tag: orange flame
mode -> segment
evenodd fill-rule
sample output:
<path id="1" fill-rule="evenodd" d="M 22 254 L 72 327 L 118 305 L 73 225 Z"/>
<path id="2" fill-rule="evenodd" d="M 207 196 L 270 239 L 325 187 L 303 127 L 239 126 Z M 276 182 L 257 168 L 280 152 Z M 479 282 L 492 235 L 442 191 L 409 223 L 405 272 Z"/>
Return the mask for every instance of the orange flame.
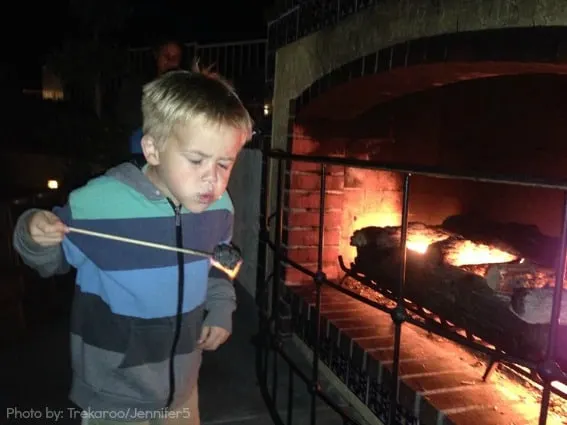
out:
<path id="1" fill-rule="evenodd" d="M 448 256 L 445 260 L 450 264 L 455 266 L 502 263 L 506 263 L 518 259 L 515 255 L 497 248 L 467 240 L 459 241 L 457 248 L 452 252 Z M 390 213 L 372 213 L 360 217 L 356 222 L 349 225 L 349 235 L 355 231 L 370 226 L 394 226 L 399 225 L 399 218 L 396 214 Z M 407 249 L 418 253 L 425 254 L 429 246 L 434 243 L 448 238 L 444 236 L 435 237 L 417 232 L 408 233 L 407 245 Z M 356 247 L 349 247 L 348 251 L 344 257 L 352 261 L 356 255 Z"/>
<path id="2" fill-rule="evenodd" d="M 221 271 L 228 275 L 230 279 L 234 279 L 238 274 L 239 272 L 243 262 L 239 261 L 237 265 L 233 268 L 235 269 L 230 269 L 224 266 L 220 263 L 212 259 L 211 260 L 211 265 Z"/>
<path id="3" fill-rule="evenodd" d="M 475 243 L 468 240 L 464 240 L 459 245 L 458 249 L 451 253 L 446 260 L 450 264 L 456 266 L 483 264 L 504 263 L 512 261 L 517 258 L 515 255 L 487 245 Z"/>
<path id="4" fill-rule="evenodd" d="M 406 242 L 407 249 L 418 253 L 425 254 L 428 248 L 431 244 L 445 238 L 439 238 L 437 239 L 431 238 L 423 234 L 415 233 L 413 234 L 408 234 L 407 243 Z"/>

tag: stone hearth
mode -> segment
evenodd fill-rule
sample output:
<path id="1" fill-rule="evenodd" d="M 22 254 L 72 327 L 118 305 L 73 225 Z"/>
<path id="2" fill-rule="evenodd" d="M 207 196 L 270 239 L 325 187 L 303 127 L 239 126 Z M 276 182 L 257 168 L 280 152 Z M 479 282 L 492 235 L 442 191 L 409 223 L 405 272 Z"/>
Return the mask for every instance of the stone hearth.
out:
<path id="1" fill-rule="evenodd" d="M 491 378 L 488 382 L 481 381 L 486 368 L 480 358 L 447 340 L 410 325 L 403 325 L 400 356 L 399 415 L 404 418 L 400 423 L 407 424 L 469 425 L 477 424 L 503 425 L 536 423 L 539 413 L 538 392 L 531 392 L 532 397 L 522 397 L 525 386 L 518 384 L 522 391 L 515 394 L 511 386 L 502 384 L 501 376 Z M 392 320 L 389 315 L 329 287 L 323 286 L 321 308 L 321 360 L 378 418 L 385 421 L 388 413 L 388 400 L 392 376 L 394 341 Z M 293 287 L 287 287 L 287 295 L 292 307 L 291 329 L 309 346 L 314 347 L 315 289 L 313 284 Z M 548 424 L 561 423 L 550 414 Z"/>

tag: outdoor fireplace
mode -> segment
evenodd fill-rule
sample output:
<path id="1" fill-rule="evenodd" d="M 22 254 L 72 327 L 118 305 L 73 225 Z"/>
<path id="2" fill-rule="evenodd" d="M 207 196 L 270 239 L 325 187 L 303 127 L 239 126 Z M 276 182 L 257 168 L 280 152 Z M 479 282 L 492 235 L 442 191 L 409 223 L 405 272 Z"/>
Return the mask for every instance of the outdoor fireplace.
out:
<path id="1" fill-rule="evenodd" d="M 535 295 L 553 290 L 559 294 L 564 282 L 553 274 L 566 260 L 555 255 L 565 251 L 565 193 L 539 183 L 566 180 L 567 148 L 564 116 L 567 109 L 566 10 L 563 1 L 382 1 L 325 1 L 286 2 L 268 31 L 268 87 L 273 90 L 273 116 L 266 171 L 264 243 L 273 256 L 261 260 L 266 266 L 258 282 L 266 358 L 283 359 L 290 368 L 289 391 L 293 389 L 292 375 L 306 382 L 313 399 L 321 399 L 347 422 L 363 423 L 331 403 L 319 386 L 319 368 L 344 383 L 353 406 L 388 425 L 566 423 L 563 399 L 549 396 L 550 378 L 563 380 L 545 343 L 548 317 L 536 319 L 545 323 L 524 323 Z M 277 409 L 276 372 L 269 387 L 267 362 L 260 357 L 259 378 L 267 405 Z M 297 371 L 285 348 L 298 345 L 313 361 L 309 377 Z M 453 261 L 464 247 L 480 247 L 484 259 Z M 555 319 L 550 326 L 559 329 L 549 341 L 563 355 L 562 328 Z M 489 178 L 493 174 L 508 175 L 514 182 Z M 415 230 L 436 236 L 428 239 L 416 238 Z M 315 424 L 315 405 L 312 401 L 311 424 Z"/>
<path id="2" fill-rule="evenodd" d="M 448 179 L 420 173 L 411 177 L 409 192 L 406 275 L 404 293 L 410 315 L 417 321 L 434 323 L 448 332 L 487 347 L 537 364 L 545 358 L 552 290 L 555 283 L 554 269 L 562 222 L 563 192 L 539 187 L 496 184 L 476 179 Z M 327 119 L 314 101 L 302 108 L 290 125 L 289 151 L 303 156 L 351 158 L 389 163 L 398 171 L 434 167 L 470 175 L 492 173 L 549 178 L 566 177 L 567 145 L 562 143 L 564 132 L 557 111 L 567 110 L 567 102 L 554 98 L 553 93 L 567 89 L 567 82 L 552 76 L 520 76 L 473 81 L 427 91 L 377 106 L 358 117 Z M 402 209 L 405 173 L 373 170 L 334 164 L 326 166 L 322 266 L 325 277 L 384 306 L 395 306 L 399 282 Z M 397 372 L 385 372 L 392 358 L 379 358 L 392 344 L 391 318 L 378 319 L 379 311 L 361 313 L 362 307 L 340 301 L 326 291 L 323 298 L 332 305 L 350 304 L 351 311 L 340 307 L 321 309 L 321 338 L 328 346 L 321 356 L 361 400 L 368 401 L 381 390 L 367 384 L 371 358 L 375 360 L 382 380 L 398 379 Z M 321 165 L 292 160 L 288 169 L 283 242 L 288 259 L 315 273 L 318 267 Z M 294 267 L 286 266 L 284 279 L 290 291 L 293 328 L 308 345 L 312 343 L 314 304 L 312 279 Z M 436 409 L 449 413 L 427 418 L 438 423 L 472 423 L 456 419 L 475 402 L 463 402 L 467 395 L 452 393 L 466 408 L 461 411 L 449 403 Z M 449 380 L 434 387 L 433 394 L 450 394 L 456 383 Z M 515 413 L 506 414 L 528 424 L 538 420 L 533 412 Z M 558 402 L 547 423 L 564 420 L 565 408 Z M 564 320 L 559 328 L 557 345 L 567 346 L 567 327 Z M 480 378 L 488 376 L 498 358 L 487 356 L 485 370 L 478 371 Z M 405 336 L 401 346 L 426 344 L 424 334 L 412 340 Z M 567 372 L 567 355 L 559 349 L 558 365 Z M 498 107 L 482 100 L 488 97 L 502 100 Z M 421 408 L 407 414 L 418 422 Z M 421 405 L 414 394 L 406 404 Z M 345 366 L 360 351 L 358 362 Z M 429 356 L 436 356 L 434 347 L 426 350 Z M 495 424 L 493 416 L 480 423 Z M 485 409 L 476 406 L 477 414 Z"/>

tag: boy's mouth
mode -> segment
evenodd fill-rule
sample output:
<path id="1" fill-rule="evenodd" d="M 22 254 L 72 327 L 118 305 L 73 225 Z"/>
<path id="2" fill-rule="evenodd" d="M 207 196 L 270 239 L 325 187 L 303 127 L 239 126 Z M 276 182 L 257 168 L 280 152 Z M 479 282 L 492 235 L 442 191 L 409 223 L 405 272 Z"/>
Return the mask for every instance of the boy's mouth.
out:
<path id="1" fill-rule="evenodd" d="M 208 192 L 206 193 L 202 193 L 198 195 L 198 197 L 199 203 L 204 204 L 209 204 L 213 202 L 214 198 L 215 198 L 213 193 L 212 192 Z"/>

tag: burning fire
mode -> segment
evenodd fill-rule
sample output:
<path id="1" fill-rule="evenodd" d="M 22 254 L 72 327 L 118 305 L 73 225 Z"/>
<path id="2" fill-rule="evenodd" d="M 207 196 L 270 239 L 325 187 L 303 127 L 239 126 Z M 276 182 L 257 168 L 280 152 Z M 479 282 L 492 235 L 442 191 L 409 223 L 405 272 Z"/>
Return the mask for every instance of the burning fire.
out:
<path id="1" fill-rule="evenodd" d="M 493 264 L 510 262 L 519 258 L 514 254 L 502 250 L 496 247 L 478 243 L 468 240 L 457 240 L 450 251 L 445 253 L 446 255 L 444 259 L 448 264 L 458 267 L 468 265 Z M 449 238 L 448 234 L 437 233 L 422 231 L 412 229 L 408 231 L 407 242 L 407 249 L 418 253 L 425 254 L 431 245 Z M 370 214 L 359 219 L 353 227 L 353 231 L 369 226 L 378 226 L 382 227 L 399 225 L 399 223 L 392 223 L 393 219 L 384 220 L 384 215 L 380 215 L 380 219 L 376 214 Z M 356 254 L 356 248 L 353 248 L 349 254 L 353 259 Z"/>
<path id="2" fill-rule="evenodd" d="M 221 271 L 227 274 L 230 279 L 235 279 L 239 272 L 242 265 L 242 261 L 238 262 L 234 269 L 231 269 L 216 261 L 212 259 L 211 260 L 211 265 Z"/>
<path id="3" fill-rule="evenodd" d="M 452 265 L 457 266 L 482 264 L 505 263 L 518 259 L 515 255 L 487 245 L 482 244 L 478 244 L 468 240 L 460 241 L 458 248 L 447 257 L 447 262 Z"/>
<path id="4" fill-rule="evenodd" d="M 425 255 L 430 244 L 436 242 L 435 240 L 428 238 L 424 235 L 412 235 L 412 236 L 408 238 L 406 245 L 408 249 Z"/>
<path id="5" fill-rule="evenodd" d="M 484 264 L 503 263 L 512 261 L 517 258 L 515 255 L 487 245 L 473 242 L 469 240 L 458 241 L 457 247 L 449 253 L 445 259 L 451 265 L 456 266 Z M 423 234 L 415 233 L 408 235 L 407 249 L 423 254 L 427 252 L 428 247 L 433 243 L 446 239 L 446 237 L 433 238 Z"/>

